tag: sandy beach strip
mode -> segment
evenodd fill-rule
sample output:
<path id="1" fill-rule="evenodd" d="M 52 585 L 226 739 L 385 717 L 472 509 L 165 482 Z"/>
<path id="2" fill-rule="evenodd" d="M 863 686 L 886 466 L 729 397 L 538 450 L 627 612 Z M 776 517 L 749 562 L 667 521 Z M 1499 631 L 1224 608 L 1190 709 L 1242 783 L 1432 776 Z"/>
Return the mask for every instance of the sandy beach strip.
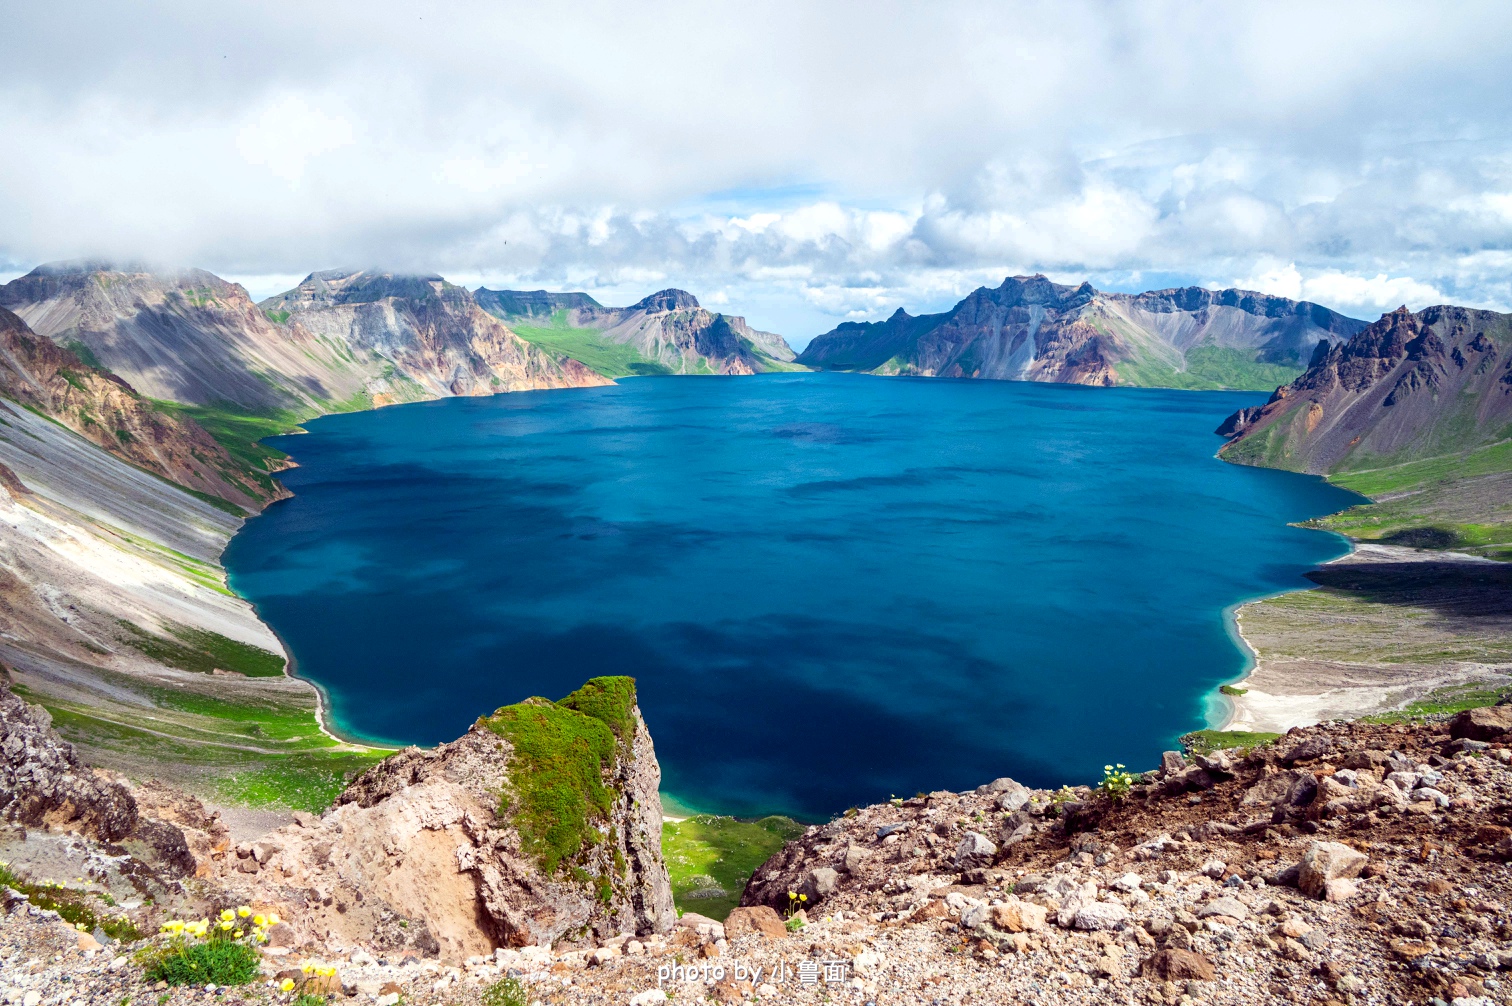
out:
<path id="1" fill-rule="evenodd" d="M 1497 647 L 1493 638 L 1512 639 L 1512 612 L 1480 619 L 1470 626 L 1432 609 L 1351 597 L 1335 604 L 1330 592 L 1315 588 L 1246 603 L 1234 611 L 1235 633 L 1252 655 L 1252 669 L 1236 686 L 1246 694 L 1223 696 L 1229 712 L 1220 729 L 1279 732 L 1332 719 L 1352 718 L 1399 709 L 1437 689 L 1471 682 L 1512 683 L 1512 664 L 1505 645 Z M 1450 563 L 1499 564 L 1475 555 L 1357 542 L 1352 552 L 1320 568 L 1357 564 Z"/>

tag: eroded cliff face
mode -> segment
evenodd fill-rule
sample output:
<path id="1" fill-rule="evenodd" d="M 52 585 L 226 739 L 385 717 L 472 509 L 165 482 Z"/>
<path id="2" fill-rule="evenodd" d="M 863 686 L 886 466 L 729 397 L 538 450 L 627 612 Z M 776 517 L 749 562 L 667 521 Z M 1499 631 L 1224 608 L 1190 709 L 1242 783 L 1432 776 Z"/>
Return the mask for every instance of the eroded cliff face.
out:
<path id="1" fill-rule="evenodd" d="M 290 292 L 255 305 L 242 287 L 201 270 L 158 272 L 136 267 L 84 262 L 47 264 L 0 288 L 0 303 L 25 319 L 35 331 L 117 375 L 148 396 L 197 406 L 232 407 L 251 413 L 285 412 L 304 417 L 331 411 L 453 395 L 589 385 L 605 382 L 574 361 L 565 361 L 525 343 L 479 308 L 466 291 L 435 278 L 351 271 L 315 273 Z"/>
<path id="2" fill-rule="evenodd" d="M 303 939 L 338 939 L 392 949 L 407 946 L 453 959 L 491 952 L 495 947 L 533 945 L 667 931 L 675 920 L 669 880 L 661 852 L 660 770 L 629 679 L 595 679 L 559 703 L 536 698 L 483 718 L 463 738 L 432 750 L 404 749 L 355 781 L 319 819 L 309 815 L 219 859 L 216 874 L 240 898 L 278 906 Z"/>
<path id="3" fill-rule="evenodd" d="M 199 269 L 160 272 L 138 267 L 83 262 L 46 264 L 0 288 L 0 303 L 22 317 L 35 331 L 118 376 L 148 397 L 202 406 L 234 406 L 253 412 L 284 410 L 306 415 L 323 412 L 363 391 L 376 363 L 353 356 L 344 346 L 319 339 L 306 330 L 275 321 L 255 305 L 242 287 Z"/>
<path id="4" fill-rule="evenodd" d="M 1099 292 L 1089 284 L 1066 286 L 1038 276 L 1007 278 L 999 288 L 979 288 L 946 313 L 914 317 L 900 309 L 883 323 L 847 323 L 815 339 L 796 360 L 803 365 L 895 375 L 961 377 L 1098 385 L 1147 385 L 1183 387 L 1260 386 L 1279 373 L 1290 376 L 1303 366 L 1317 341 L 1333 342 L 1347 337 L 1364 325 L 1312 304 L 1245 291 L 1184 288 L 1130 295 Z"/>
<path id="5" fill-rule="evenodd" d="M 51 728 L 51 717 L 43 708 L 29 704 L 10 692 L 7 680 L 0 679 L 0 817 L 29 827 L 49 826 L 59 830 L 75 831 L 106 842 L 120 841 L 132 832 L 138 823 L 138 809 L 125 784 L 84 765 L 71 745 L 60 739 Z M 0 667 L 0 677 L 7 673 Z"/>
<path id="6" fill-rule="evenodd" d="M 142 397 L 122 379 L 83 362 L 77 355 L 35 334 L 18 315 L 0 307 L 0 395 L 43 412 L 110 454 L 182 485 L 255 511 L 268 501 L 288 494 L 270 480 L 255 478 L 229 455 L 226 449 L 193 420 L 170 413 Z"/>
<path id="7" fill-rule="evenodd" d="M 1342 344 L 1318 348 L 1306 373 L 1276 392 L 1265 406 L 1235 412 L 1217 431 L 1232 438 L 1220 453 L 1226 460 L 1319 473 L 1347 471 L 1468 450 L 1504 438 L 1512 420 L 1512 362 L 1506 350 L 1512 345 L 1512 315 L 1441 305 L 1415 313 L 1400 307 Z"/>
<path id="8" fill-rule="evenodd" d="M 547 352 L 518 338 L 508 327 L 482 309 L 470 293 L 435 276 L 410 276 L 372 272 L 328 271 L 312 274 L 293 290 L 260 303 L 264 312 L 315 334 L 318 338 L 346 347 L 357 358 L 381 362 L 375 376 L 385 384 L 368 389 L 374 404 L 456 395 L 486 395 L 500 392 L 600 385 L 609 382 L 578 362 Z"/>

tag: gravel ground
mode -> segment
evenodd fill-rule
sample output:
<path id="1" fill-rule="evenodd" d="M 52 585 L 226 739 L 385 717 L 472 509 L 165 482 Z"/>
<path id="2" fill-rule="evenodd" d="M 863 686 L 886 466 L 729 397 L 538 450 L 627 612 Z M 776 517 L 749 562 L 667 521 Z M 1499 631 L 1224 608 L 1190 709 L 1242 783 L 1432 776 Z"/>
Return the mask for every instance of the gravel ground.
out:
<path id="1" fill-rule="evenodd" d="M 24 1006 L 83 1003 L 289 1002 L 294 996 L 266 983 L 303 963 L 339 968 L 331 987 L 336 1004 L 470 1004 L 508 975 L 521 981 L 531 1003 L 645 1005 L 662 1001 L 924 1004 L 1039 1002 L 1074 1003 L 1512 1003 L 1512 766 L 1512 752 L 1498 740 L 1452 744 L 1445 723 L 1408 728 L 1346 723 L 1294 731 L 1269 749 L 1171 760 L 1117 801 L 1089 790 L 1031 791 L 1003 779 L 966 794 L 940 793 L 868 808 L 809 830 L 757 873 L 729 927 L 688 914 L 665 937 L 617 937 L 596 948 L 519 948 L 458 962 L 418 958 L 376 959 L 363 947 L 309 946 L 268 951 L 262 984 L 212 991 L 146 985 L 126 946 L 103 947 L 20 900 L 0 922 L 0 998 Z M 785 902 L 787 891 L 807 893 L 805 925 L 790 932 L 763 900 Z"/>

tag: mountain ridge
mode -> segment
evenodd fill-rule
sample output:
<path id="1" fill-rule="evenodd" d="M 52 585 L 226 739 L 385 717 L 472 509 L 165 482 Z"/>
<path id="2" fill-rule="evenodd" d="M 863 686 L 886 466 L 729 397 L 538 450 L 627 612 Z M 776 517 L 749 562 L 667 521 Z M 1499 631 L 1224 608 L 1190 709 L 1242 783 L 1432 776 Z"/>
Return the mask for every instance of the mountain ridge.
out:
<path id="1" fill-rule="evenodd" d="M 607 377 L 661 374 L 710 374 L 747 375 L 773 370 L 793 369 L 794 352 L 782 336 L 750 328 L 743 317 L 708 311 L 691 293 L 675 288 L 662 289 L 625 308 L 605 307 L 586 294 L 490 290 L 481 286 L 475 293 L 478 303 L 497 317 L 521 330 L 523 336 L 570 354 L 574 351 L 596 362 Z"/>
<path id="2" fill-rule="evenodd" d="M 1343 343 L 1316 351 L 1307 370 L 1288 385 L 1277 390 L 1265 405 L 1235 412 L 1218 430 L 1231 438 L 1220 453 L 1225 459 L 1322 474 L 1398 464 L 1491 445 L 1512 437 L 1512 360 L 1505 351 L 1512 346 L 1512 315 L 1440 304 L 1414 313 L 1400 306 Z"/>
<path id="3" fill-rule="evenodd" d="M 1338 342 L 1366 325 L 1316 304 L 1249 291 L 1185 287 L 1131 294 L 1105 293 L 1086 282 L 1071 287 L 1038 275 L 1008 277 L 997 288 L 979 287 L 946 312 L 913 316 L 901 307 L 883 322 L 847 322 L 815 338 L 796 359 L 803 365 L 887 375 L 964 377 L 1099 385 L 1272 388 L 1303 370 L 1317 341 Z"/>

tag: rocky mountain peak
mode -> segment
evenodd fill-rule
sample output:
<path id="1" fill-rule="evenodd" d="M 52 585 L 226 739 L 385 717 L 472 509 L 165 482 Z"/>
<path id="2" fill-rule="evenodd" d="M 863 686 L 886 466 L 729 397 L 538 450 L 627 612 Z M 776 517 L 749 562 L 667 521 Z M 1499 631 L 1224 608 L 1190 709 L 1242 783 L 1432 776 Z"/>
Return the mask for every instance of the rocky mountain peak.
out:
<path id="1" fill-rule="evenodd" d="M 691 293 L 673 288 L 668 288 L 649 295 L 631 306 L 630 311 L 644 311 L 648 313 L 654 313 L 698 309 L 700 305 L 697 299 Z"/>
<path id="2" fill-rule="evenodd" d="M 1233 439 L 1220 452 L 1226 459 L 1322 473 L 1388 458 L 1396 460 L 1437 456 L 1500 439 L 1512 413 L 1512 401 L 1503 389 L 1512 389 L 1512 375 L 1502 362 L 1502 348 L 1512 341 L 1512 315 L 1454 307 L 1434 307 L 1414 314 L 1404 306 L 1384 315 L 1341 344 L 1315 347 L 1308 370 L 1277 392 L 1263 408 L 1244 410 L 1224 423 L 1219 432 Z"/>

